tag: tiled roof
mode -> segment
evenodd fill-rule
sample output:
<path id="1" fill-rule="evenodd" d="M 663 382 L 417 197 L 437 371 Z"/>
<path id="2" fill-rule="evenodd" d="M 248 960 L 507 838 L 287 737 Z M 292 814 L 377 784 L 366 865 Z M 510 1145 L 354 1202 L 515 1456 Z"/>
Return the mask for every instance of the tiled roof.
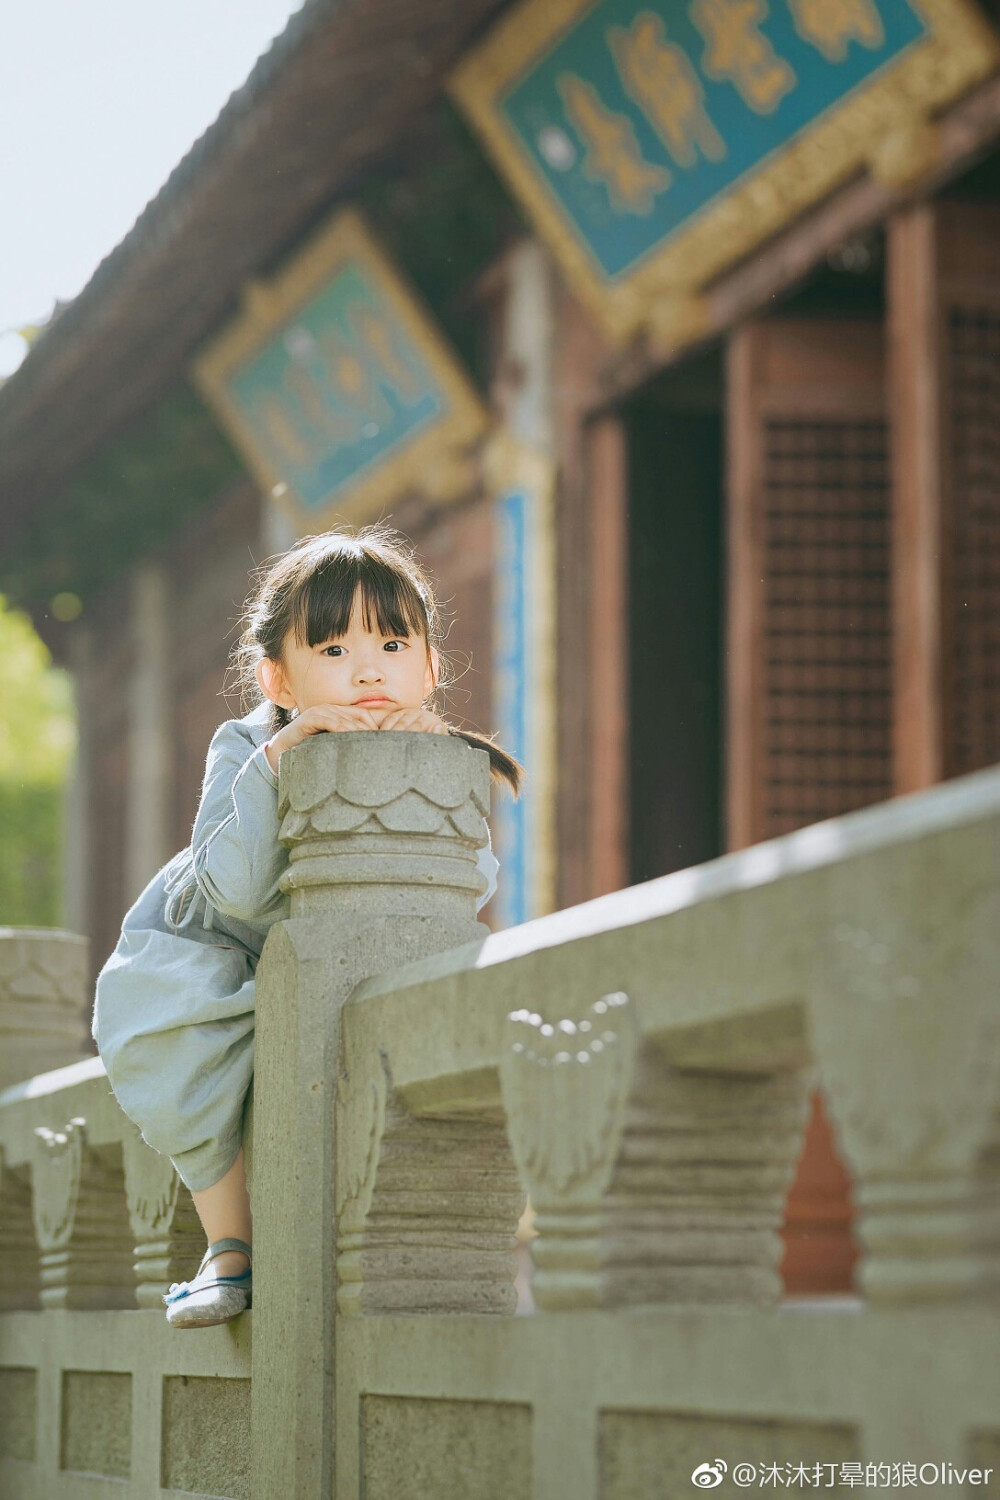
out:
<path id="1" fill-rule="evenodd" d="M 306 0 L 208 130 L 195 143 L 119 245 L 102 262 L 81 294 L 62 310 L 0 392 L 0 522 L 5 533 L 30 509 L 46 502 L 81 462 L 182 376 L 194 351 L 235 309 L 239 287 L 249 276 L 265 274 L 317 217 L 377 163 L 398 152 L 413 155 L 421 149 L 420 117 L 455 61 L 502 6 L 505 0 Z"/>

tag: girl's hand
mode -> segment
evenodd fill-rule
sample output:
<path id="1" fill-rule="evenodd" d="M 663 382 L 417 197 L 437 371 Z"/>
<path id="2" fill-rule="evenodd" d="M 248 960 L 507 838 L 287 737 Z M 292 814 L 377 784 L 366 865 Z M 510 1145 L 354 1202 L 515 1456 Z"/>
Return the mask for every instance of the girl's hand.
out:
<path id="1" fill-rule="evenodd" d="M 277 774 L 280 755 L 302 742 L 311 735 L 323 732 L 336 732 L 379 729 L 379 723 L 372 711 L 363 707 L 319 705 L 302 711 L 268 741 L 265 750 L 266 758 L 273 771 Z"/>
<path id="2" fill-rule="evenodd" d="M 422 708 L 404 708 L 393 710 L 381 717 L 379 728 L 383 730 L 403 730 L 442 734 L 450 733 L 448 725 L 435 712 Z"/>

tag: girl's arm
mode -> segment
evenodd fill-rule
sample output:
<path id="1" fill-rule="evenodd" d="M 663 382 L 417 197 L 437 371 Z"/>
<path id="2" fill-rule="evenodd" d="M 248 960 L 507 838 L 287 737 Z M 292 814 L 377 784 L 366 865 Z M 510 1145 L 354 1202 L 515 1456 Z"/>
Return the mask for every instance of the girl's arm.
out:
<path id="1" fill-rule="evenodd" d="M 224 914 L 246 922 L 273 910 L 282 898 L 277 883 L 287 864 L 287 853 L 278 841 L 278 779 L 266 759 L 264 745 L 255 749 L 246 728 L 238 721 L 229 721 L 216 732 L 209 749 L 201 799 L 192 834 L 192 855 L 196 880 L 207 901 Z"/>

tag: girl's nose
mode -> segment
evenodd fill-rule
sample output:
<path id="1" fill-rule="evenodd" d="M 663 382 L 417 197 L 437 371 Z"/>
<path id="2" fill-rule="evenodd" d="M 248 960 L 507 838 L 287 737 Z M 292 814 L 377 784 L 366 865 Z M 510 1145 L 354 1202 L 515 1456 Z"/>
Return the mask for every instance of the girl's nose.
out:
<path id="1" fill-rule="evenodd" d="M 358 662 L 355 669 L 355 680 L 363 684 L 385 680 L 381 663 L 376 659 Z"/>

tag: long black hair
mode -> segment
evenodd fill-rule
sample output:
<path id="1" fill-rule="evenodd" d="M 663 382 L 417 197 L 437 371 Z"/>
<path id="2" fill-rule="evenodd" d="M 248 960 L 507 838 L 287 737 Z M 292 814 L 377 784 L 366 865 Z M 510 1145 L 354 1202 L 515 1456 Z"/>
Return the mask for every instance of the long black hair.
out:
<path id="1" fill-rule="evenodd" d="M 254 670 L 263 657 L 280 663 L 289 633 L 302 645 L 315 645 L 346 634 L 356 598 L 359 602 L 366 630 L 376 626 L 384 635 L 419 637 L 438 650 L 442 673 L 431 697 L 447 686 L 451 667 L 442 649 L 444 631 L 440 612 L 430 580 L 403 535 L 380 523 L 354 530 L 344 527 L 306 538 L 258 570 L 255 586 L 245 606 L 243 632 L 232 656 L 233 670 L 246 708 L 262 701 Z M 518 795 L 524 770 L 519 763 L 490 738 L 449 725 L 449 732 L 489 754 L 491 774 Z M 292 720 L 292 712 L 272 703 L 271 728 L 274 733 Z"/>

